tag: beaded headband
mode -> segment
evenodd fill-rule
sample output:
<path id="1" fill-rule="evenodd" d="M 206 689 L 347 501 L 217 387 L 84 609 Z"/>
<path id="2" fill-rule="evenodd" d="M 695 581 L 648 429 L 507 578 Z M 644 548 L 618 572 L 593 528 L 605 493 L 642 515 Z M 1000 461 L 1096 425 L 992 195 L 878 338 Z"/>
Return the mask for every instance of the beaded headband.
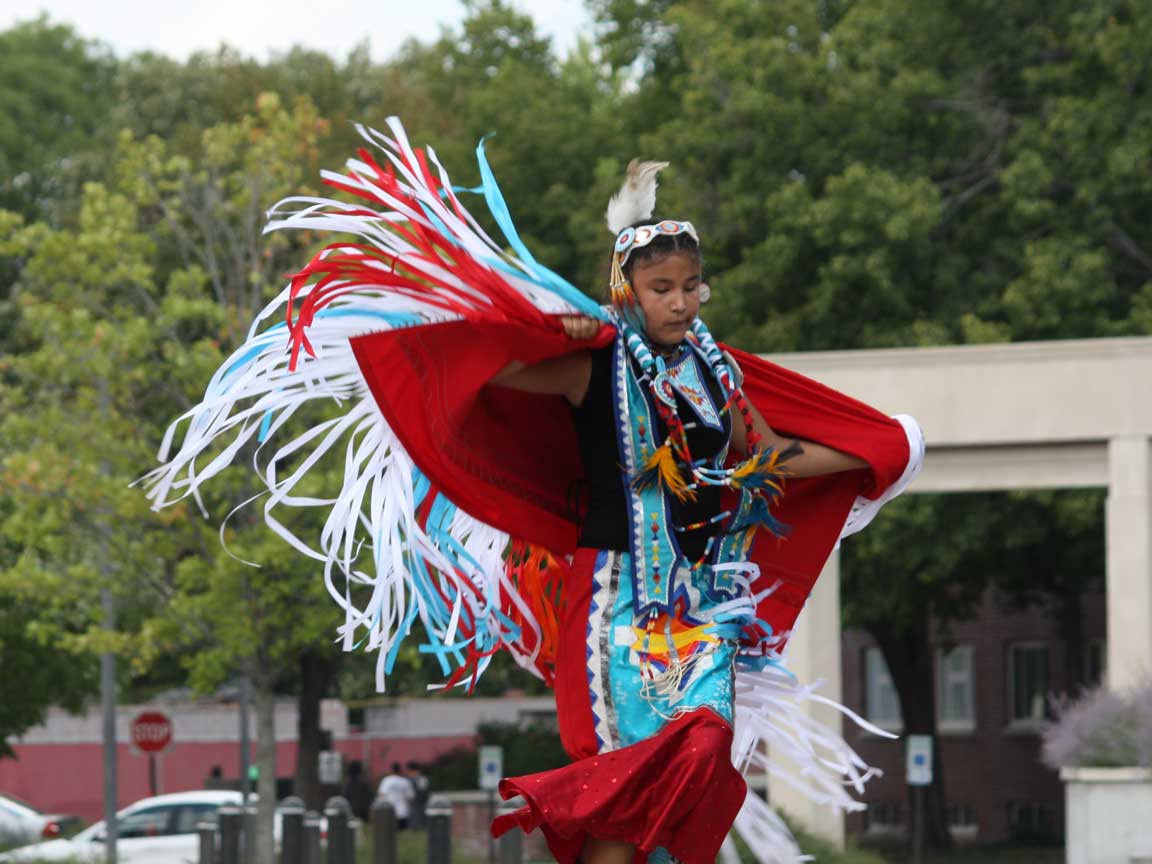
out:
<path id="1" fill-rule="evenodd" d="M 670 236 L 686 233 L 699 244 L 699 238 L 695 229 L 691 222 L 686 221 L 664 220 L 656 224 L 625 228 L 617 235 L 614 250 L 620 258 L 620 265 L 626 263 L 632 251 L 648 245 L 658 236 Z"/>
<path id="2" fill-rule="evenodd" d="M 611 301 L 617 308 L 625 309 L 635 304 L 635 296 L 623 269 L 632 252 L 648 245 L 659 236 L 670 236 L 686 234 L 699 244 L 698 235 L 692 223 L 687 221 L 665 220 L 658 223 L 625 228 L 617 235 L 612 262 L 610 287 Z"/>

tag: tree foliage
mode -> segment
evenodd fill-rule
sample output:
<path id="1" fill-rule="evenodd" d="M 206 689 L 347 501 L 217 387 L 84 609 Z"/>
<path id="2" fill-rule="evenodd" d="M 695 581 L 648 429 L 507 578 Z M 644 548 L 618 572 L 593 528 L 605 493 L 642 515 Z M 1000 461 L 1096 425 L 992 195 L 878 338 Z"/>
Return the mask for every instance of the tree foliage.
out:
<path id="1" fill-rule="evenodd" d="M 54 24 L 43 17 L 20 23 L 0 33 L 0 206 L 33 217 L 52 214 L 69 188 L 74 189 L 88 164 L 86 157 L 94 141 L 110 132 L 103 124 L 112 103 L 112 83 L 117 67 L 113 56 L 94 42 L 82 38 L 68 25 Z"/>
<path id="2" fill-rule="evenodd" d="M 661 182 L 661 213 L 691 218 L 701 230 L 713 299 L 705 314 L 717 335 L 756 351 L 865 348 L 1145 334 L 1152 330 L 1152 229 L 1143 214 L 1152 195 L 1151 13 L 1134 0 L 1018 2 L 907 0 L 589 0 L 597 32 L 561 58 L 529 17 L 504 0 L 474 0 L 463 23 L 380 64 L 362 44 L 342 59 L 295 47 L 260 63 L 228 47 L 179 61 L 150 53 L 119 59 L 66 26 L 38 18 L 0 33 L 0 207 L 0 322 L 0 652 L 6 680 L 25 680 L 21 706 L 0 713 L 0 742 L 42 716 L 46 702 L 86 693 L 92 669 L 79 660 L 109 644 L 129 660 L 125 684 L 157 687 L 175 664 L 205 689 L 242 669 L 258 676 L 264 693 L 298 684 L 288 669 L 310 651 L 327 652 L 335 616 L 314 573 L 244 510 L 224 534 L 233 551 L 264 566 L 245 568 L 223 552 L 213 527 L 187 507 L 152 514 L 128 483 L 149 466 L 165 424 L 192 402 L 257 310 L 307 256 L 309 237 L 261 234 L 265 209 L 284 195 L 316 190 L 317 168 L 338 166 L 358 145 L 354 122 L 378 126 L 397 113 L 415 141 L 431 143 L 460 185 L 475 184 L 473 150 L 481 137 L 525 240 L 537 257 L 595 296 L 604 288 L 607 254 L 601 211 L 633 155 L 672 161 Z M 1099 494 L 908 497 L 844 549 L 847 620 L 869 627 L 890 655 L 926 641 L 930 623 L 967 616 L 990 583 L 1016 602 L 1044 602 L 1070 622 L 1073 599 L 1099 568 Z M 242 469 L 225 476 L 207 504 L 218 517 L 249 488 Z M 98 627 L 98 589 L 114 586 L 122 624 L 112 640 Z M 399 687 L 420 690 L 429 679 L 419 655 L 404 656 Z M 67 668 L 66 696 L 47 686 L 50 670 Z M 328 671 L 350 694 L 356 666 Z"/>

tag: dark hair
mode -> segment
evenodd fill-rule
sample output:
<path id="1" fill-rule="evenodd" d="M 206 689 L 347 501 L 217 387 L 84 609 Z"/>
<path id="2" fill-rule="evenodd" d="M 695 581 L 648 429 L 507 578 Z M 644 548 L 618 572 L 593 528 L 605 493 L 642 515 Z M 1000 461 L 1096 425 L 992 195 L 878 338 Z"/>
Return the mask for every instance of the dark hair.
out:
<path id="1" fill-rule="evenodd" d="M 682 252 L 694 255 L 702 265 L 703 260 L 698 242 L 685 232 L 677 234 L 658 234 L 650 243 L 633 251 L 622 268 L 625 276 L 630 278 L 635 264 L 639 262 L 655 263 L 673 254 Z M 654 225 L 666 220 L 658 219 L 647 219 L 634 223 L 629 227 L 636 228 L 647 225 Z"/>

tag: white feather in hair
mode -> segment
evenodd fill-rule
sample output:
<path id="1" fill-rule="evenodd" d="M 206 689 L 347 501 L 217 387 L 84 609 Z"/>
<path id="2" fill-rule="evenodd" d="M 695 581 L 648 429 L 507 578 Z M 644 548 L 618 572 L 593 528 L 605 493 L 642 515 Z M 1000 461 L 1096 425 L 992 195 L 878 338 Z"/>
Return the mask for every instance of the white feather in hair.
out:
<path id="1" fill-rule="evenodd" d="M 610 201 L 606 213 L 606 221 L 609 229 L 615 234 L 638 221 L 650 218 L 655 208 L 658 172 L 669 165 L 669 162 L 641 161 L 634 159 L 628 164 L 626 181 Z"/>

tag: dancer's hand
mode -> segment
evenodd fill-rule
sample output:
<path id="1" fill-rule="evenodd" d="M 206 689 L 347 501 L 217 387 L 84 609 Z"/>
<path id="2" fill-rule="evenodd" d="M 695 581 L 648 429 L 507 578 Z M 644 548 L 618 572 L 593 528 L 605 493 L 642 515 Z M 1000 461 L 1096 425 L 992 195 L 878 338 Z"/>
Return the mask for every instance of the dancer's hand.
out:
<path id="1" fill-rule="evenodd" d="M 601 322 L 593 318 L 585 316 L 562 316 L 561 321 L 566 335 L 573 340 L 588 340 L 594 338 L 600 330 Z"/>

